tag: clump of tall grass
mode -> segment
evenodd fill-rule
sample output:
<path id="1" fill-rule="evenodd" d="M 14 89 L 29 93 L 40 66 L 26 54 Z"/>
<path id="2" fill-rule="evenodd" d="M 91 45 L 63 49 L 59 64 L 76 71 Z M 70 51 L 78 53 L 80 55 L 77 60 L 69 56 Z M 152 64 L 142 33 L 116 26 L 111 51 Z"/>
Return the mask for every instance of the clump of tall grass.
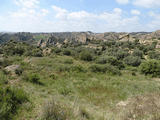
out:
<path id="1" fill-rule="evenodd" d="M 52 100 L 45 103 L 43 107 L 41 119 L 42 117 L 42 120 L 70 120 L 70 118 L 72 118 L 71 110 L 65 106 L 62 105 L 55 100 L 53 98 Z"/>

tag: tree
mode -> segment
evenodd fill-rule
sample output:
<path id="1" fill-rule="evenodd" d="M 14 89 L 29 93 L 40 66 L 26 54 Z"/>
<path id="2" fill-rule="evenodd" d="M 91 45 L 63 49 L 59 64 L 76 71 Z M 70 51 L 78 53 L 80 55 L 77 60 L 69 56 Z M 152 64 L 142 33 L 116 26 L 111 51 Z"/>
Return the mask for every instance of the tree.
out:
<path id="1" fill-rule="evenodd" d="M 139 66 L 141 64 L 141 60 L 140 57 L 134 56 L 129 56 L 124 59 L 125 64 L 133 66 Z"/>
<path id="2" fill-rule="evenodd" d="M 151 75 L 153 77 L 160 77 L 160 62 L 156 60 L 148 60 L 150 61 L 146 61 L 140 65 L 140 69 L 141 73 L 145 74 L 146 75 Z"/>
<path id="3" fill-rule="evenodd" d="M 88 52 L 86 51 L 84 51 L 80 53 L 80 59 L 86 61 L 92 61 L 93 60 L 93 56 Z"/>

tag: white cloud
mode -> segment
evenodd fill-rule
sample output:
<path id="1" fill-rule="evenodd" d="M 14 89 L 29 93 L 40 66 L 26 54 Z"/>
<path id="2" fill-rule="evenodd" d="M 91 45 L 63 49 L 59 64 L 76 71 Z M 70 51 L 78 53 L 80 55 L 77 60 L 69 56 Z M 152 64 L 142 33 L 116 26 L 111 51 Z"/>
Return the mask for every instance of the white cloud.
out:
<path id="1" fill-rule="evenodd" d="M 118 8 L 114 8 L 114 10 L 113 11 L 117 14 L 121 14 L 122 13 L 122 9 Z"/>
<path id="2" fill-rule="evenodd" d="M 151 8 L 160 7 L 160 0 L 134 0 L 133 3 L 134 5 L 147 8 Z"/>
<path id="3" fill-rule="evenodd" d="M 47 9 L 41 9 L 42 15 L 46 16 L 49 12 Z"/>
<path id="4" fill-rule="evenodd" d="M 61 28 L 64 28 L 64 31 L 71 31 L 69 30 L 76 31 L 94 31 L 98 32 L 113 31 L 138 31 L 139 27 L 140 29 L 139 19 L 138 17 L 124 18 L 122 16 L 123 11 L 119 8 L 116 8 L 112 10 L 114 11 L 101 13 L 98 14 L 86 12 L 87 11 L 70 12 L 64 9 L 55 6 L 51 8 L 56 12 L 55 17 L 59 22 L 57 22 L 57 26 L 58 24 L 60 25 L 61 23 Z M 131 27 L 128 27 L 129 26 Z"/>
<path id="5" fill-rule="evenodd" d="M 56 18 L 61 18 L 65 19 L 66 15 L 68 12 L 67 10 L 61 8 L 56 6 L 52 6 L 53 10 L 58 13 L 56 16 Z"/>
<path id="6" fill-rule="evenodd" d="M 128 4 L 129 2 L 129 0 L 116 0 L 117 3 L 122 4 Z"/>
<path id="7" fill-rule="evenodd" d="M 99 32 L 116 31 L 118 32 L 123 31 L 130 32 L 137 31 L 146 30 L 145 26 L 140 24 L 140 18 L 137 16 L 128 17 L 124 15 L 125 11 L 119 8 L 115 8 L 111 11 L 98 13 L 91 13 L 83 10 L 81 11 L 70 11 L 56 6 L 52 6 L 52 11 L 48 11 L 47 9 L 40 8 L 37 3 L 37 6 L 35 10 L 35 7 L 29 8 L 31 7 L 23 7 L 25 6 L 20 7 L 17 11 L 11 12 L 8 15 L 4 16 L 0 16 L 0 24 L 1 28 L 5 28 L 6 31 L 19 31 L 40 32 L 51 32 L 78 31 L 88 31 Z"/>
<path id="8" fill-rule="evenodd" d="M 142 13 L 140 11 L 133 9 L 135 10 L 131 10 L 131 14 L 136 15 L 140 15 Z"/>
<path id="9" fill-rule="evenodd" d="M 38 6 L 39 2 L 39 0 L 14 0 L 15 4 L 21 7 L 28 8 L 36 8 Z"/>
<path id="10" fill-rule="evenodd" d="M 148 14 L 151 19 L 152 19 L 147 25 L 148 28 L 150 29 L 159 30 L 160 28 L 160 21 L 159 23 L 160 19 L 160 13 L 156 13 L 152 11 L 151 10 Z"/>

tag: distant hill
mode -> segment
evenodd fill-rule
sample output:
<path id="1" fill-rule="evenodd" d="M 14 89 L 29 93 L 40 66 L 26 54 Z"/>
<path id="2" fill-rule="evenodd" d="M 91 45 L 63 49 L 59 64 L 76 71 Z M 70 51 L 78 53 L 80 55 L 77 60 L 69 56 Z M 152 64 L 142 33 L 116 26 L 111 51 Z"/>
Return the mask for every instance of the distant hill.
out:
<path id="1" fill-rule="evenodd" d="M 119 33 L 111 32 L 101 33 L 83 32 L 63 32 L 45 33 L 31 33 L 27 32 L 11 33 L 6 33 L 4 32 L 0 33 L 0 44 L 7 42 L 10 40 L 21 41 L 26 42 L 32 44 L 38 44 L 38 46 L 40 46 L 44 47 L 48 45 L 55 45 L 58 43 L 75 43 L 73 42 L 81 43 L 85 43 L 96 40 L 104 41 L 113 40 L 128 41 L 139 40 L 142 42 L 146 41 L 147 40 L 160 39 L 160 31 L 156 31 L 151 33 L 149 32 L 139 32 L 127 33 L 123 32 Z"/>

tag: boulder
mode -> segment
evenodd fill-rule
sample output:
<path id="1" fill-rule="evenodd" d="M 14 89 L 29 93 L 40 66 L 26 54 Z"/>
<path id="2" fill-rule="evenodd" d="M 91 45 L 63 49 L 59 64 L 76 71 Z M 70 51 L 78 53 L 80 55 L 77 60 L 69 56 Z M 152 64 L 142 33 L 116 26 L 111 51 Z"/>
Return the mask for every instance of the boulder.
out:
<path id="1" fill-rule="evenodd" d="M 20 68 L 20 65 L 12 65 L 5 67 L 5 70 L 12 73 L 15 73 L 16 70 Z"/>

